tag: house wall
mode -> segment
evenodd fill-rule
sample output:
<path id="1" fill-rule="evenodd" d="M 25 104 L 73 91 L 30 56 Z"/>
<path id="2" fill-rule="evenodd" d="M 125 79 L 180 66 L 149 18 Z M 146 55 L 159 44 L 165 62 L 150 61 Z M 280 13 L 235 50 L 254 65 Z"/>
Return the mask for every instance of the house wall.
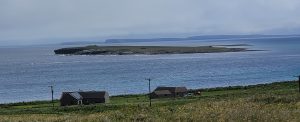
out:
<path id="1" fill-rule="evenodd" d="M 104 98 L 85 98 L 81 101 L 83 101 L 83 104 L 88 105 L 88 104 L 103 103 L 108 103 L 109 101 L 109 97 L 108 93 L 105 93 Z"/>
<path id="2" fill-rule="evenodd" d="M 174 96 L 171 94 L 157 94 L 151 93 L 150 95 L 151 99 L 160 98 L 169 98 Z"/>
<path id="3" fill-rule="evenodd" d="M 172 94 L 159 94 L 161 95 L 156 95 L 157 98 L 169 98 L 173 96 Z"/>
<path id="4" fill-rule="evenodd" d="M 63 94 L 60 100 L 60 105 L 63 106 L 73 105 L 77 105 L 77 100 L 73 98 L 73 97 L 68 94 Z"/>
<path id="5" fill-rule="evenodd" d="M 174 93 L 175 95 L 175 97 L 183 97 L 188 93 L 186 92 L 180 92 L 178 93 Z"/>
<path id="6" fill-rule="evenodd" d="M 86 105 L 98 103 L 105 103 L 105 99 L 103 98 L 84 98 L 82 101 L 84 105 Z"/>
<path id="7" fill-rule="evenodd" d="M 174 97 L 172 98 L 177 97 L 183 97 L 188 93 L 186 92 L 176 92 L 178 93 L 173 92 L 170 94 L 157 94 L 151 93 L 151 97 L 152 99 L 159 98 L 171 98 Z"/>
<path id="8" fill-rule="evenodd" d="M 109 95 L 106 91 L 104 98 L 105 98 L 105 102 L 103 103 L 109 103 Z"/>
<path id="9" fill-rule="evenodd" d="M 104 96 L 104 98 L 83 98 L 82 100 L 82 104 L 86 105 L 90 104 L 101 103 L 108 103 L 109 101 L 109 94 L 106 92 Z M 78 104 L 76 99 L 74 98 L 69 94 L 63 94 L 60 100 L 60 102 L 61 106 L 76 105 Z"/>

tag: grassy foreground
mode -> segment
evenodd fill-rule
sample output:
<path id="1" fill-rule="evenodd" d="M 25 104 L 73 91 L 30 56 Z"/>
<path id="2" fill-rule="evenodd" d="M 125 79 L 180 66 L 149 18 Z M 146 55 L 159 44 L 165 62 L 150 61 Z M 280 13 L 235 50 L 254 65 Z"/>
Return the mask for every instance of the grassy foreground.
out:
<path id="1" fill-rule="evenodd" d="M 202 89 L 202 96 L 196 96 L 178 99 L 170 99 L 154 100 L 152 108 L 148 106 L 147 96 L 143 95 L 132 95 L 111 97 L 111 102 L 108 104 L 103 104 L 83 106 L 59 107 L 58 101 L 55 102 L 55 107 L 52 109 L 50 101 L 45 101 L 26 103 L 20 103 L 0 105 L 0 121 L 5 122 L 16 121 L 20 122 L 27 121 L 35 121 L 78 122 L 83 122 L 90 121 L 94 122 L 103 121 L 300 121 L 300 95 L 297 82 L 292 81 L 290 82 L 281 82 L 269 84 L 265 84 L 242 87 L 228 87 L 222 88 Z"/>

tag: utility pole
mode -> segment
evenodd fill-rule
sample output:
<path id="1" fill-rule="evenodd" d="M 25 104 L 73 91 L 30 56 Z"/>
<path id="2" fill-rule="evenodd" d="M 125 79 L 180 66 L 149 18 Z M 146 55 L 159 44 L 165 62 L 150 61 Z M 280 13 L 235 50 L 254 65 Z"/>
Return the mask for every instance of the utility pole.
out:
<path id="1" fill-rule="evenodd" d="M 149 78 L 145 80 L 148 80 L 149 90 L 149 104 L 151 108 L 151 79 Z"/>
<path id="2" fill-rule="evenodd" d="M 298 77 L 298 81 L 299 85 L 298 84 L 299 90 L 300 93 L 300 75 L 298 76 L 294 76 L 297 77 Z"/>
<path id="3" fill-rule="evenodd" d="M 51 103 L 52 101 L 52 106 L 54 109 L 54 102 L 53 98 L 54 100 L 53 95 L 54 91 L 53 90 L 53 85 L 52 85 L 48 87 L 52 88 L 51 89 L 52 99 Z"/>

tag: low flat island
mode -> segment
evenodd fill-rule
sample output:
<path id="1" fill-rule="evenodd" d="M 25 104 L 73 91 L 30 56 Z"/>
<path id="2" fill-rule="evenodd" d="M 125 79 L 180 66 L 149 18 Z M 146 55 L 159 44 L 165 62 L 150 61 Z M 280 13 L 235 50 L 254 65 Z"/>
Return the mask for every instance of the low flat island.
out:
<path id="1" fill-rule="evenodd" d="M 245 48 L 231 48 L 220 46 L 199 46 L 195 47 L 179 46 L 99 46 L 94 45 L 90 46 L 80 47 L 75 47 L 65 48 L 54 50 L 55 54 L 77 55 L 126 55 L 143 54 L 147 55 L 164 54 L 178 54 L 197 53 L 209 53 L 230 52 L 236 52 L 249 51 Z"/>

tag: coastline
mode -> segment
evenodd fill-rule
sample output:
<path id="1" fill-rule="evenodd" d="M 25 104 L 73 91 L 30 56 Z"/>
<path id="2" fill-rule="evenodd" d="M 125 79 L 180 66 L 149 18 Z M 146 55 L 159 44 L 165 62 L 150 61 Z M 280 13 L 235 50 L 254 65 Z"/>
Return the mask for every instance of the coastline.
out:
<path id="1" fill-rule="evenodd" d="M 249 85 L 241 86 L 242 85 L 234 86 L 216 87 L 208 88 L 204 88 L 188 89 L 188 93 L 193 93 L 198 91 L 203 92 L 219 91 L 230 90 L 239 90 L 253 88 L 257 87 L 266 86 L 274 84 L 287 83 L 292 83 L 296 81 L 281 81 L 279 82 L 266 83 L 260 84 Z M 0 108 L 4 105 L 14 105 L 25 104 L 29 104 L 34 103 L 32 104 L 39 103 L 49 103 L 52 101 L 50 100 L 36 100 L 34 101 L 28 101 L 18 102 L 6 103 L 2 103 L 0 104 Z M 141 93 L 142 94 L 126 94 L 112 95 L 109 97 L 121 97 L 138 96 L 146 96 L 149 94 L 145 94 Z M 53 99 L 57 102 L 59 102 L 59 99 Z"/>
<path id="2" fill-rule="evenodd" d="M 54 101 L 54 108 L 52 105 L 51 101 L 40 101 L 23 103 L 7 104 L 0 104 L 0 121 L 84 121 L 90 122 L 99 121 L 177 121 L 181 120 L 200 121 L 212 121 L 231 120 L 240 121 L 244 120 L 253 121 L 284 121 L 300 120 L 299 112 L 300 108 L 299 103 L 300 99 L 300 95 L 298 91 L 298 82 L 294 81 L 286 81 L 284 82 L 279 82 L 246 86 L 227 87 L 203 89 L 201 95 L 194 96 L 190 96 L 183 98 L 174 98 L 156 99 L 152 100 L 152 105 L 150 108 L 148 98 L 145 94 L 141 95 L 132 95 L 114 96 L 110 98 L 110 102 L 105 104 L 96 104 L 64 107 L 60 107 L 58 100 Z M 282 114 L 282 112 L 288 113 L 290 114 Z"/>

